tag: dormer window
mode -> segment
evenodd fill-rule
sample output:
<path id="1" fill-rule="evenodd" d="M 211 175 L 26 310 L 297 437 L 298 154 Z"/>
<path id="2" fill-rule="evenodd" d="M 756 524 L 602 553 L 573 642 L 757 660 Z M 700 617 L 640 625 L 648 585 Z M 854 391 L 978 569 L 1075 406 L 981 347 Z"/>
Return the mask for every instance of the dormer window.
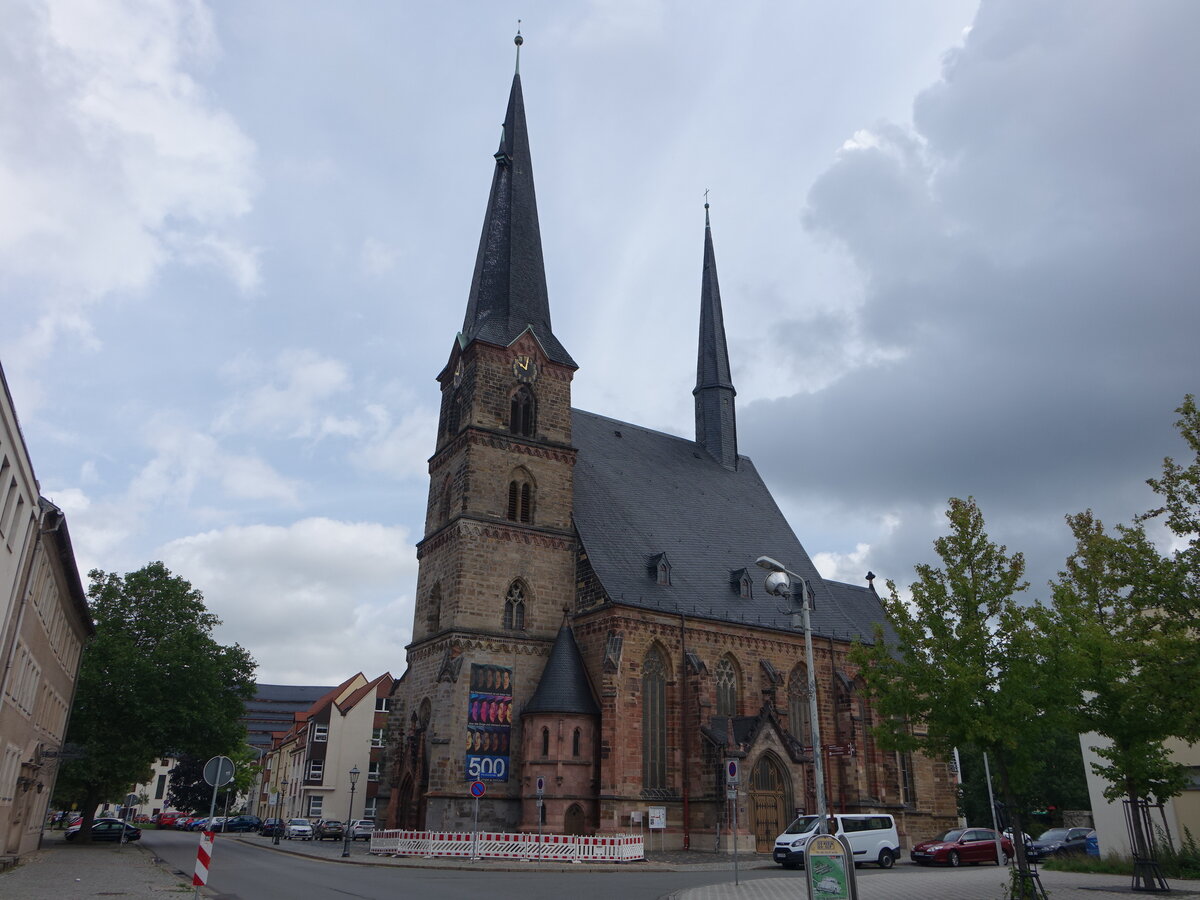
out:
<path id="1" fill-rule="evenodd" d="M 655 578 L 657 584 L 667 586 L 671 585 L 671 565 L 668 560 L 665 553 L 660 553 L 650 557 L 647 561 L 648 574 Z"/>
<path id="2" fill-rule="evenodd" d="M 740 598 L 748 600 L 753 598 L 753 579 L 749 571 L 745 568 L 730 571 L 730 584 L 732 592 L 737 593 Z"/>

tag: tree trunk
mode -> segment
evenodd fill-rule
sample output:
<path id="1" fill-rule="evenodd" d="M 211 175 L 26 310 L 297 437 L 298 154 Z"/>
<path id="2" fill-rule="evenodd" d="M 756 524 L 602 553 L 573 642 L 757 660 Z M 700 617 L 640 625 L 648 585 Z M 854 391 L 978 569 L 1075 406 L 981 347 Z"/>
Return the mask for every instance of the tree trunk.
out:
<path id="1" fill-rule="evenodd" d="M 82 805 L 79 837 L 79 841 L 83 843 L 90 843 L 92 839 L 91 831 L 94 820 L 94 812 L 100 801 L 100 793 L 89 790 L 84 794 L 84 801 Z"/>
<path id="2" fill-rule="evenodd" d="M 1036 885 L 1041 884 L 1032 877 L 1026 852 L 1020 807 L 1011 785 L 1007 764 L 1003 753 L 994 751 L 1001 784 L 1001 792 L 1010 814 L 1013 837 L 1012 841 L 1017 865 L 1017 876 L 1010 895 L 1013 900 L 1025 900 L 1038 897 Z"/>

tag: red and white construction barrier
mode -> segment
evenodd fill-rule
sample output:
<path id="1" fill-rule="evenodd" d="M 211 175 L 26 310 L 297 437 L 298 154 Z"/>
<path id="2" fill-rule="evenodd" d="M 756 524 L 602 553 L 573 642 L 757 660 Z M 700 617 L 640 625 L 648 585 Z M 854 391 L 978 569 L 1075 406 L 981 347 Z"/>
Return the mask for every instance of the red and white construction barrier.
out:
<path id="1" fill-rule="evenodd" d="M 206 885 L 212 853 L 214 837 L 214 832 L 204 830 L 198 848 L 197 860 L 193 880 L 193 886 L 202 886 Z"/>
<path id="2" fill-rule="evenodd" d="M 477 836 L 469 832 L 431 832 L 400 830 L 377 830 L 372 834 L 370 853 L 386 855 L 440 856 L 583 862 L 619 862 L 645 859 L 642 835 L 583 836 L 570 835 L 479 832 Z"/>

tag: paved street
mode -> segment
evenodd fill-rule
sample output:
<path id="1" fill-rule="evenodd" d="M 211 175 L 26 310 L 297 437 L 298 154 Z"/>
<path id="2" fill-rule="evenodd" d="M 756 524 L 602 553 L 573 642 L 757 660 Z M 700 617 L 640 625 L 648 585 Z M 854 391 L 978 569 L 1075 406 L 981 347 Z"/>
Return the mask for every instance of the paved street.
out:
<path id="1" fill-rule="evenodd" d="M 290 898 L 355 898 L 390 900 L 399 892 L 429 900 L 485 895 L 492 899 L 559 900 L 567 893 L 575 900 L 620 898 L 629 900 L 798 900 L 802 897 L 802 873 L 784 871 L 762 858 L 741 858 L 740 884 L 734 885 L 730 861 L 702 853 L 659 853 L 645 863 L 603 866 L 376 858 L 368 854 L 364 843 L 354 844 L 348 866 L 340 857 L 340 843 L 284 842 L 277 848 L 256 835 L 218 837 L 210 886 L 203 894 L 215 900 Z M 102 896 L 119 896 L 141 900 L 160 900 L 167 894 L 187 893 L 198 838 L 195 834 L 147 831 L 139 845 L 66 845 L 57 833 L 48 833 L 45 848 L 15 870 L 0 876 L 0 896 L 8 900 L 80 900 Z M 993 866 L 927 869 L 903 864 L 888 872 L 869 867 L 859 870 L 860 900 L 1000 900 L 1005 873 Z M 1043 872 L 1043 883 L 1054 900 L 1108 900 L 1129 896 L 1127 877 Z M 1200 882 L 1172 881 L 1172 897 L 1200 897 Z"/>

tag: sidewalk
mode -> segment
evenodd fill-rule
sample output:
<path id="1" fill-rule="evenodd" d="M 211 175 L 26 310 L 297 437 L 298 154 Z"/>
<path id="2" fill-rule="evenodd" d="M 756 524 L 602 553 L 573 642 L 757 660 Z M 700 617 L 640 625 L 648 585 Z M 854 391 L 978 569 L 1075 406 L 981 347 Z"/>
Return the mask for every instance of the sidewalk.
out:
<path id="1" fill-rule="evenodd" d="M 180 896 L 181 887 L 190 890 L 191 877 L 181 878 L 155 862 L 153 854 L 136 843 L 118 846 L 108 842 L 86 845 L 65 842 L 61 832 L 47 831 L 41 849 L 23 858 L 17 867 L 0 875 L 0 896 L 7 900 L 92 900 L 99 895 L 111 895 L 144 900 L 162 900 L 167 895 Z"/>

